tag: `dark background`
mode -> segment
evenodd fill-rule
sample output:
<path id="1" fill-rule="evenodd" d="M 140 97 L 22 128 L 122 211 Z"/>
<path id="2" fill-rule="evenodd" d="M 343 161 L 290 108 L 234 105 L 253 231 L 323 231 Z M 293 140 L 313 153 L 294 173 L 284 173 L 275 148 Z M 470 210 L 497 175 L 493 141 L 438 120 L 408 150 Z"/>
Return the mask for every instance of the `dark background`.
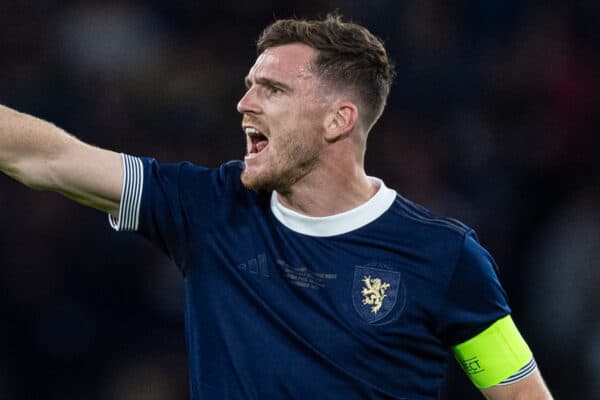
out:
<path id="1" fill-rule="evenodd" d="M 391 188 L 441 214 L 451 215 L 476 228 L 483 244 L 494 254 L 518 324 L 532 348 L 551 389 L 558 399 L 600 399 L 600 204 L 599 175 L 600 1 L 471 1 L 234 1 L 202 2 L 180 1 L 4 1 L 0 3 L 0 103 L 49 120 L 89 143 L 137 155 L 151 155 L 164 162 L 186 159 L 209 167 L 244 155 L 245 144 L 235 106 L 244 91 L 243 78 L 255 59 L 254 43 L 262 28 L 276 18 L 321 16 L 334 9 L 368 27 L 384 40 L 399 73 L 386 112 L 370 137 L 366 167 L 369 174 L 382 177 Z M 111 232 L 105 215 L 70 202 L 53 193 L 34 192 L 5 177 L 0 179 L 0 399 L 185 399 L 188 395 L 182 308 L 182 283 L 177 269 L 139 237 Z M 454 364 L 450 370 L 447 399 L 482 399 Z"/>

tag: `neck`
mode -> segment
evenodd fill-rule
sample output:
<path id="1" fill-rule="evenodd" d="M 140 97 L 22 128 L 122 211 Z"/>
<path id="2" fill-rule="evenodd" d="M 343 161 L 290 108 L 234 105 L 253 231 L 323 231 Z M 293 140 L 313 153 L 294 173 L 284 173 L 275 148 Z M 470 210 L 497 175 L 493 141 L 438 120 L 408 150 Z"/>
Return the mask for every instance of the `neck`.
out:
<path id="1" fill-rule="evenodd" d="M 378 191 L 378 185 L 368 179 L 362 165 L 354 165 L 351 169 L 338 163 L 338 166 L 331 166 L 318 168 L 297 182 L 287 192 L 277 192 L 279 202 L 287 208 L 308 216 L 321 217 L 337 214 L 350 210 L 368 201 Z"/>

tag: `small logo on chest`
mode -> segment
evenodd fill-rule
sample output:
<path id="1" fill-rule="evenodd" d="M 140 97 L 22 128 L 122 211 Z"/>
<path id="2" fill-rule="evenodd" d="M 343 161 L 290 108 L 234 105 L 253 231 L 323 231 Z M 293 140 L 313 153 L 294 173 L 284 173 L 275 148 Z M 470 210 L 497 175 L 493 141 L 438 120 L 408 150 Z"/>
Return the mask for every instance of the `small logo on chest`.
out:
<path id="1" fill-rule="evenodd" d="M 354 277 L 352 287 L 352 300 L 355 309 L 363 320 L 370 324 L 374 324 L 382 320 L 389 315 L 395 308 L 398 303 L 395 313 L 401 312 L 406 299 L 406 290 L 401 280 L 401 272 L 389 269 L 385 265 L 373 264 L 366 266 L 356 266 L 354 272 Z"/>
<path id="2" fill-rule="evenodd" d="M 383 304 L 383 301 L 386 296 L 385 293 L 390 286 L 390 283 L 384 282 L 379 278 L 373 278 L 369 275 L 364 277 L 361 281 L 365 284 L 361 292 L 363 296 L 362 303 L 366 305 L 371 305 L 371 313 L 376 314 L 379 312 Z"/>
<path id="3" fill-rule="evenodd" d="M 237 265 L 238 269 L 249 273 L 254 275 L 261 276 L 265 278 L 270 278 L 269 268 L 268 267 L 267 258 L 266 254 L 262 253 L 257 255 L 257 256 Z"/>

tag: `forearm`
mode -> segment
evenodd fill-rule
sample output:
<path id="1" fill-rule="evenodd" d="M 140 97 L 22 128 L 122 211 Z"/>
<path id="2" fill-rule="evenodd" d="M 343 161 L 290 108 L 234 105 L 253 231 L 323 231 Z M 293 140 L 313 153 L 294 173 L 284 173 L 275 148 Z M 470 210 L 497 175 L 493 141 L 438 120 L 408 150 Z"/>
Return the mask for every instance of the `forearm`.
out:
<path id="1" fill-rule="evenodd" d="M 46 189 L 55 191 L 80 203 L 110 213 L 114 216 L 118 215 L 123 173 L 120 154 L 85 144 L 51 123 L 0 105 L 0 171 L 35 189 Z"/>
<path id="2" fill-rule="evenodd" d="M 77 140 L 53 124 L 32 116 L 14 110 L 4 106 L 0 105 L 0 170 L 27 185 L 36 188 L 51 188 L 53 181 L 52 170 L 53 162 L 59 159 Z"/>

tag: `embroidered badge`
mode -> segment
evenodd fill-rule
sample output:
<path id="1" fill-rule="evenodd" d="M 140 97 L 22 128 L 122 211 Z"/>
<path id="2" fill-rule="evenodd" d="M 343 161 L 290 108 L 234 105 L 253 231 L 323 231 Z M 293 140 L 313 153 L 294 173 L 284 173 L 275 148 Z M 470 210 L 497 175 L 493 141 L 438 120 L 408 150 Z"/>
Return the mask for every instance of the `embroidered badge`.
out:
<path id="1" fill-rule="evenodd" d="M 352 293 L 354 307 L 358 313 L 367 323 L 372 324 L 377 322 L 388 316 L 398 301 L 401 296 L 401 308 L 405 300 L 405 291 L 401 283 L 401 276 L 400 272 L 366 266 L 357 266 L 355 269 Z"/>
<path id="2" fill-rule="evenodd" d="M 383 301 L 386 296 L 385 292 L 390 286 L 390 284 L 386 282 L 382 282 L 380 278 L 376 278 L 372 279 L 370 275 L 369 276 L 365 276 L 362 280 L 365 286 L 362 288 L 362 292 L 363 298 L 362 303 L 368 305 L 372 305 L 371 310 L 372 313 L 375 314 L 380 310 L 383 303 Z"/>

